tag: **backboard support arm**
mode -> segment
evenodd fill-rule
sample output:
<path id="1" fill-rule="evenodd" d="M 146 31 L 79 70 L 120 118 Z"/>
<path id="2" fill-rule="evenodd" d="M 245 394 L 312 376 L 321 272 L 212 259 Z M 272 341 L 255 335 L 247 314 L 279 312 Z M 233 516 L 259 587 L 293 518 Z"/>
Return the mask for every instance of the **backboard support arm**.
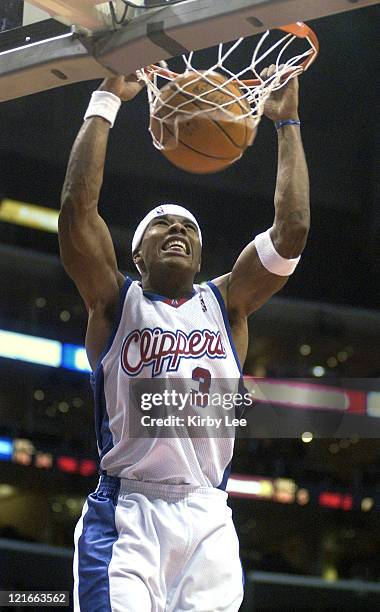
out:
<path id="1" fill-rule="evenodd" d="M 122 73 L 127 74 L 143 66 L 193 50 L 211 47 L 220 42 L 250 36 L 274 27 L 298 21 L 304 21 L 377 4 L 380 0 L 317 0 L 233 0 L 219 0 L 215 3 L 208 0 L 189 0 L 178 4 L 148 11 L 139 10 L 127 25 L 115 31 L 111 30 L 95 34 L 78 32 L 74 26 L 70 32 L 0 52 L 0 101 L 9 100 L 69 84 Z M 27 39 L 28 25 L 23 30 Z"/>

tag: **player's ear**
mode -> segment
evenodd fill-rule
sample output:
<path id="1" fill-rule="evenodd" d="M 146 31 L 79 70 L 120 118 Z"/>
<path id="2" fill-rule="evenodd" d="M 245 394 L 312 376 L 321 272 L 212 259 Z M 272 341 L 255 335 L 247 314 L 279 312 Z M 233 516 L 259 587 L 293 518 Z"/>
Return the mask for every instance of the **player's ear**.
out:
<path id="1" fill-rule="evenodd" d="M 140 251 L 136 251 L 133 256 L 133 260 L 138 269 L 142 271 L 145 270 L 145 266 Z"/>

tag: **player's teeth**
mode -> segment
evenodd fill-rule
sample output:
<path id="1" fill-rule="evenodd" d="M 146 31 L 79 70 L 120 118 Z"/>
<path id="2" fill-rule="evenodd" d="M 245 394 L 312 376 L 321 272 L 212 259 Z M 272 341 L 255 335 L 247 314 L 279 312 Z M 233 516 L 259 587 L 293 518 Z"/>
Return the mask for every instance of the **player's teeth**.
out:
<path id="1" fill-rule="evenodd" d="M 186 248 L 184 244 L 179 242 L 170 242 L 167 248 L 168 250 L 173 249 L 180 248 L 185 252 L 186 252 Z"/>

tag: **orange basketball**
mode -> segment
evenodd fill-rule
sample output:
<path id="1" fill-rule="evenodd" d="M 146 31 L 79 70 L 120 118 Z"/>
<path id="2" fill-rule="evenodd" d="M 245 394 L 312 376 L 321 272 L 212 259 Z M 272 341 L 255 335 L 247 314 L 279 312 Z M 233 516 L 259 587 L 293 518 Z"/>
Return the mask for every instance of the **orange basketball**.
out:
<path id="1" fill-rule="evenodd" d="M 249 103 L 244 99 L 237 99 L 241 94 L 237 85 L 231 82 L 222 89 L 214 90 L 215 84 L 225 83 L 228 79 L 222 75 L 215 72 L 207 73 L 207 81 L 192 71 L 184 75 L 180 75 L 162 88 L 151 119 L 150 128 L 154 136 L 166 148 L 162 149 L 163 155 L 176 166 L 188 172 L 202 174 L 217 172 L 226 168 L 239 159 L 254 139 L 256 134 L 255 122 L 251 116 L 235 121 L 217 108 L 213 108 L 208 102 L 214 102 L 220 105 L 228 102 L 227 110 L 238 117 L 250 111 Z M 181 109 L 191 113 L 208 108 L 209 113 L 198 116 L 184 115 Z M 202 100 L 192 98 L 194 94 L 198 95 L 202 94 Z M 178 129 L 178 145 L 175 137 L 176 129 Z"/>

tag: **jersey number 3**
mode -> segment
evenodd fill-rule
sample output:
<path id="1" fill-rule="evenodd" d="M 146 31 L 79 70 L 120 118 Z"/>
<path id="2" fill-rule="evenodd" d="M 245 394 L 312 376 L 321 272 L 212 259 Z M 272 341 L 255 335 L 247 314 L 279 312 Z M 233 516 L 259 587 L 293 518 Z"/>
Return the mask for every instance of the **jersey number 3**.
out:
<path id="1" fill-rule="evenodd" d="M 192 372 L 192 380 L 199 382 L 199 389 L 195 393 L 195 400 L 192 404 L 200 407 L 204 407 L 208 405 L 208 400 L 207 396 L 211 385 L 211 373 L 206 368 L 196 367 Z M 205 397 L 202 397 L 204 393 Z"/>

